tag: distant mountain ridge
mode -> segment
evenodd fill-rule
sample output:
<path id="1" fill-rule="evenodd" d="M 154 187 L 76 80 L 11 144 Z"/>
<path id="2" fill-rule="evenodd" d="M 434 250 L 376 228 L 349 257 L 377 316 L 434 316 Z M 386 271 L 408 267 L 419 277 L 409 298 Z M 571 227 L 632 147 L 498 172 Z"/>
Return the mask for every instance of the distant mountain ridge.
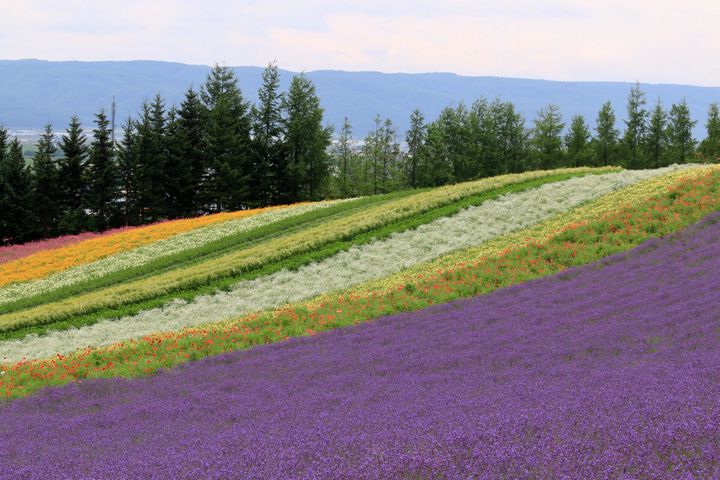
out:
<path id="1" fill-rule="evenodd" d="M 409 115 L 414 108 L 420 108 L 428 121 L 434 119 L 445 106 L 455 106 L 461 101 L 469 104 L 481 96 L 512 101 L 524 115 L 529 127 L 538 110 L 549 103 L 558 104 L 567 125 L 572 115 L 582 114 L 593 127 L 600 105 L 610 99 L 618 118 L 617 128 L 621 131 L 626 99 L 632 82 L 573 82 L 494 77 L 462 76 L 450 73 L 425 73 L 415 74 L 319 70 L 306 73 L 316 86 L 325 114 L 326 121 L 338 129 L 346 115 L 351 120 L 355 137 L 362 137 L 373 128 L 376 114 L 391 119 L 397 128 L 399 137 L 403 138 L 409 123 Z M 97 62 L 22 60 L 0 60 L 0 124 L 10 128 L 39 128 L 51 121 L 56 129 L 64 129 L 73 113 L 79 115 L 86 129 L 91 129 L 94 114 L 102 107 L 109 109 L 114 95 L 116 99 L 118 124 L 138 112 L 143 99 L 149 99 L 159 92 L 169 105 L 181 103 L 185 91 L 191 85 L 198 87 L 203 84 L 211 67 L 158 61 L 105 61 Z M 666 108 L 685 97 L 697 123 L 694 134 L 699 138 L 705 137 L 704 125 L 709 104 L 720 100 L 720 87 L 662 84 L 641 84 L 651 109 L 659 96 Z M 238 75 L 240 87 L 247 100 L 256 101 L 263 67 L 246 67 L 233 67 Z M 281 70 L 281 88 L 285 91 L 294 72 Z"/>

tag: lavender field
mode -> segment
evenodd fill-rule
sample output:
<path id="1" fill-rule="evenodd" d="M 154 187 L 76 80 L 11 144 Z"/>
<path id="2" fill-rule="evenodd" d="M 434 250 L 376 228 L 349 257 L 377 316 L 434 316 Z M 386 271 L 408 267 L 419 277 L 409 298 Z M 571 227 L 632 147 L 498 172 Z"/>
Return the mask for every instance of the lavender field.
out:
<path id="1" fill-rule="evenodd" d="M 720 214 L 714 214 L 684 232 L 647 242 L 629 252 L 580 268 L 468 300 L 385 318 L 368 324 L 205 359 L 152 377 L 132 380 L 101 380 L 48 390 L 0 406 L 0 479 L 92 478 L 719 478 L 720 468 Z"/>

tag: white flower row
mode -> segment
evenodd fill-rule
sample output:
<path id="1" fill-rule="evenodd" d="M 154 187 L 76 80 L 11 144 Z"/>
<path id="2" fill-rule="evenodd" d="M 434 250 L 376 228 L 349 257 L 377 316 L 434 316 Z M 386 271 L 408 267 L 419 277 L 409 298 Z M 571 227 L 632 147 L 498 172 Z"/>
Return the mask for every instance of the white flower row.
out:
<path id="1" fill-rule="evenodd" d="M 90 326 L 62 331 L 53 331 L 44 336 L 30 335 L 21 340 L 0 342 L 0 362 L 9 362 L 68 353 L 87 346 L 102 346 L 162 331 L 168 331 L 236 317 L 249 313 L 303 300 L 322 294 L 347 288 L 372 279 L 381 278 L 417 264 L 426 262 L 453 251 L 482 243 L 495 237 L 534 225 L 550 217 L 629 185 L 670 172 L 672 168 L 653 170 L 631 171 L 589 176 L 544 185 L 528 191 L 503 196 L 411 230 L 395 234 L 384 240 L 377 240 L 339 253 L 322 261 L 305 266 L 295 271 L 282 271 L 250 281 L 239 282 L 230 291 L 200 296 L 190 302 L 177 300 L 165 306 L 115 320 L 105 320 Z"/>
<path id="2" fill-rule="evenodd" d="M 82 282 L 99 278 L 116 271 L 144 265 L 154 260 L 204 245 L 210 241 L 254 229 L 288 218 L 324 208 L 347 200 L 334 201 L 318 202 L 273 210 L 248 217 L 218 223 L 192 230 L 130 250 L 115 254 L 87 264 L 77 266 L 40 279 L 22 283 L 8 285 L 0 290 L 0 305 Z"/>

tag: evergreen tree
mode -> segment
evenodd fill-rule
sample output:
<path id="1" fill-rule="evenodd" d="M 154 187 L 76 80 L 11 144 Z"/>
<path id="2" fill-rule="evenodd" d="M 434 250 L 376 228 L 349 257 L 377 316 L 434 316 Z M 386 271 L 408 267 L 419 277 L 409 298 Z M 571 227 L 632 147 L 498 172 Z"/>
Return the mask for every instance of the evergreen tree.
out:
<path id="1" fill-rule="evenodd" d="M 535 164 L 542 169 L 551 169 L 563 164 L 562 153 L 562 147 L 563 143 L 561 135 L 564 128 L 561 115 L 556 105 L 551 104 L 540 110 L 536 118 L 531 140 L 535 156 Z"/>
<path id="2" fill-rule="evenodd" d="M 607 166 L 615 164 L 618 145 L 618 137 L 619 133 L 615 126 L 616 118 L 610 101 L 604 103 L 598 114 L 596 125 L 596 130 L 597 134 L 593 141 L 594 164 L 601 166 Z"/>
<path id="3" fill-rule="evenodd" d="M 33 159 L 32 171 L 33 189 L 33 204 L 38 224 L 38 231 L 41 238 L 46 238 L 56 234 L 60 210 L 61 193 L 59 186 L 59 178 L 58 169 L 54 157 L 56 150 L 52 126 L 47 124 L 39 139 Z"/>
<path id="4" fill-rule="evenodd" d="M 692 158 L 697 143 L 692 134 L 692 130 L 696 124 L 696 121 L 692 120 L 687 102 L 684 98 L 679 104 L 673 104 L 669 113 L 667 130 L 669 163 L 677 163 L 681 164 L 689 162 Z"/>
<path id="5" fill-rule="evenodd" d="M 484 169 L 483 174 L 489 176 L 502 174 L 507 172 L 518 173 L 527 170 L 528 135 L 525 125 L 525 120 L 521 114 L 515 111 L 515 107 L 511 102 L 497 103 L 493 107 L 493 115 L 496 119 L 498 137 L 497 142 L 499 157 L 495 170 Z"/>
<path id="6" fill-rule="evenodd" d="M 336 191 L 338 196 L 342 198 L 350 197 L 357 194 L 361 189 L 358 177 L 359 171 L 358 164 L 358 157 L 356 153 L 353 149 L 352 140 L 352 128 L 348 118 L 345 117 L 337 144 L 333 150 L 333 157 L 337 184 Z"/>
<path id="7" fill-rule="evenodd" d="M 699 151 L 704 159 L 705 161 L 716 162 L 720 162 L 720 109 L 717 103 L 712 103 L 709 108 L 706 126 L 707 134 L 706 138 L 700 143 Z"/>
<path id="8" fill-rule="evenodd" d="M 84 168 L 87 158 L 86 138 L 83 134 L 79 118 L 75 115 L 71 119 L 67 130 L 67 134 L 62 136 L 60 146 L 63 156 L 59 161 L 60 193 L 60 206 L 61 210 L 58 228 L 61 234 L 76 234 L 88 228 L 88 218 L 83 209 L 83 201 L 86 191 Z"/>
<path id="9" fill-rule="evenodd" d="M 111 139 L 111 133 L 108 120 L 103 109 L 96 116 L 95 122 L 96 127 L 93 131 L 93 140 L 90 146 L 89 160 L 87 164 L 85 182 L 88 188 L 88 193 L 86 199 L 86 208 L 90 209 L 94 230 L 104 230 L 108 228 L 116 211 L 116 201 L 118 197 L 117 171 L 114 159 L 114 150 Z"/>
<path id="10" fill-rule="evenodd" d="M 169 180 L 167 174 L 168 153 L 166 133 L 164 100 L 158 93 L 151 103 L 143 102 L 140 119 L 137 126 L 138 142 L 137 140 L 138 183 L 140 198 L 141 223 L 166 218 L 168 208 L 166 191 Z"/>
<path id="11" fill-rule="evenodd" d="M 648 130 L 645 138 L 644 145 L 645 150 L 644 157 L 646 160 L 646 166 L 650 168 L 658 168 L 665 165 L 667 150 L 667 115 L 662 106 L 659 98 L 650 117 Z"/>
<path id="12" fill-rule="evenodd" d="M 424 117 L 421 111 L 416 108 L 412 113 L 410 117 L 410 127 L 406 135 L 407 150 L 405 166 L 406 166 L 406 178 L 410 187 L 415 188 L 419 186 L 419 174 L 422 151 L 424 145 L 426 133 L 426 126 L 424 123 Z"/>
<path id="13" fill-rule="evenodd" d="M 139 158 L 139 139 L 137 123 L 129 117 L 122 128 L 123 134 L 122 139 L 118 145 L 118 170 L 119 188 L 122 200 L 121 212 L 124 225 L 139 225 L 142 220 L 141 168 Z"/>
<path id="14" fill-rule="evenodd" d="M 590 148 L 591 133 L 583 115 L 577 115 L 572 118 L 568 133 L 565 138 L 565 142 L 567 154 L 567 164 L 573 167 L 586 166 L 590 164 L 592 154 Z"/>
<path id="15" fill-rule="evenodd" d="M 191 87 L 186 93 L 183 101 L 177 113 L 177 119 L 172 126 L 172 133 L 169 138 L 171 160 L 168 166 L 169 176 L 173 177 L 173 183 L 169 186 L 168 197 L 174 209 L 169 213 L 173 216 L 190 216 L 198 214 L 202 209 L 200 203 L 200 194 L 201 182 L 206 170 L 206 155 L 203 128 L 205 121 L 204 108 L 197 93 Z"/>
<path id="16" fill-rule="evenodd" d="M 453 181 L 453 170 L 446 130 L 441 123 L 436 120 L 432 122 L 428 125 L 425 145 L 423 152 L 421 165 L 420 186 L 427 187 L 431 187 L 443 185 Z"/>
<path id="17" fill-rule="evenodd" d="M 632 87 L 628 97 L 627 108 L 627 119 L 625 120 L 626 130 L 622 142 L 623 152 L 625 164 L 628 168 L 635 169 L 644 168 L 646 164 L 643 153 L 644 138 L 646 134 L 647 127 L 646 123 L 648 114 L 647 110 L 643 108 L 646 103 L 644 92 L 641 89 L 639 83 Z"/>
<path id="18" fill-rule="evenodd" d="M 273 201 L 284 202 L 291 194 L 288 189 L 293 181 L 287 159 L 283 151 L 284 132 L 281 105 L 284 96 L 279 91 L 280 76 L 277 64 L 273 62 L 265 68 L 262 75 L 263 81 L 262 85 L 258 92 L 258 105 L 251 108 L 252 127 L 252 162 L 250 195 L 254 202 L 261 204 L 267 204 Z"/>
<path id="19" fill-rule="evenodd" d="M 22 146 L 16 137 L 10 144 L 7 150 L 5 146 L 7 142 L 7 132 L 0 127 L 0 243 L 9 244 L 26 242 L 35 238 L 37 222 L 33 210 L 33 200 L 32 181 L 29 170 L 24 159 Z"/>
<path id="20" fill-rule="evenodd" d="M 387 118 L 384 122 L 378 114 L 375 119 L 375 128 L 366 136 L 363 148 L 363 154 L 365 161 L 365 172 L 367 189 L 364 194 L 374 194 L 387 193 L 396 189 L 400 183 L 399 178 L 398 158 L 399 154 L 399 145 L 396 139 L 396 134 L 392 122 Z"/>
<path id="21" fill-rule="evenodd" d="M 330 163 L 327 149 L 331 142 L 332 128 L 323 126 L 323 110 L 313 84 L 303 73 L 293 77 L 286 97 L 282 99 L 282 109 L 284 113 L 286 164 L 278 163 L 277 200 L 282 203 L 303 200 L 315 200 L 319 198 L 321 190 L 328 180 Z"/>
<path id="22" fill-rule="evenodd" d="M 215 65 L 208 77 L 201 91 L 201 98 L 206 110 L 206 125 L 205 132 L 207 160 L 206 168 L 202 181 L 202 191 L 203 201 L 208 211 L 219 211 L 243 208 L 249 197 L 248 183 L 250 176 L 249 151 L 250 137 L 250 122 L 249 107 L 241 95 L 234 72 L 227 67 Z"/>

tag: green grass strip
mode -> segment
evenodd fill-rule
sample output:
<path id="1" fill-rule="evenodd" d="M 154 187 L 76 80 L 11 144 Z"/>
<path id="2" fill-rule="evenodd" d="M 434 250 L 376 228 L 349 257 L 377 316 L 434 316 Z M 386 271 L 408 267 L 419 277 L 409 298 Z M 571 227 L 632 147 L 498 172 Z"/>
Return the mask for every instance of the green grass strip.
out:
<path id="1" fill-rule="evenodd" d="M 339 294 L 318 308 L 308 308 L 307 303 L 288 307 L 281 311 L 253 315 L 214 327 L 196 328 L 121 344 L 113 347 L 87 351 L 67 357 L 8 365 L 5 376 L 0 377 L 0 394 L 10 398 L 26 396 L 41 387 L 96 378 L 143 376 L 193 360 L 226 352 L 284 340 L 290 337 L 306 335 L 365 322 L 383 315 L 415 310 L 447 301 L 492 291 L 502 287 L 559 272 L 573 266 L 590 263 L 611 254 L 627 251 L 649 238 L 669 234 L 693 224 L 709 213 L 720 209 L 720 170 L 697 177 L 690 177 L 679 180 L 676 188 L 642 199 L 580 225 L 575 225 L 544 241 L 513 247 L 498 255 L 474 263 L 383 294 L 353 297 Z"/>
<path id="2" fill-rule="evenodd" d="M 156 259 L 144 265 L 111 272 L 102 277 L 58 288 L 47 292 L 0 305 L 0 314 L 10 313 L 61 300 L 73 296 L 94 291 L 133 280 L 145 278 L 175 269 L 194 265 L 229 252 L 251 247 L 273 239 L 300 231 L 343 216 L 418 193 L 419 192 L 410 190 L 382 195 L 360 198 L 329 207 L 288 218 L 248 231 L 241 232 L 212 241 L 201 246 Z"/>
<path id="3" fill-rule="evenodd" d="M 464 209 L 505 194 L 522 192 L 547 184 L 585 175 L 587 173 L 565 173 L 530 180 L 502 187 L 466 197 L 446 205 L 429 210 L 420 214 L 405 218 L 359 234 L 349 239 L 329 243 L 315 250 L 295 254 L 275 262 L 269 263 L 259 268 L 220 278 L 201 286 L 175 291 L 146 300 L 98 310 L 87 314 L 72 316 L 44 324 L 34 324 L 10 330 L 0 331 L 0 340 L 20 338 L 30 333 L 41 334 L 49 330 L 59 330 L 90 325 L 104 319 L 132 315 L 144 310 L 160 307 L 175 299 L 192 300 L 199 295 L 212 293 L 224 289 L 228 289 L 240 281 L 253 279 L 285 269 L 293 270 L 310 263 L 320 261 L 349 248 L 378 239 L 384 239 L 393 234 L 415 228 L 443 217 L 452 215 Z M 608 173 L 606 171 L 594 171 L 590 174 Z"/>

